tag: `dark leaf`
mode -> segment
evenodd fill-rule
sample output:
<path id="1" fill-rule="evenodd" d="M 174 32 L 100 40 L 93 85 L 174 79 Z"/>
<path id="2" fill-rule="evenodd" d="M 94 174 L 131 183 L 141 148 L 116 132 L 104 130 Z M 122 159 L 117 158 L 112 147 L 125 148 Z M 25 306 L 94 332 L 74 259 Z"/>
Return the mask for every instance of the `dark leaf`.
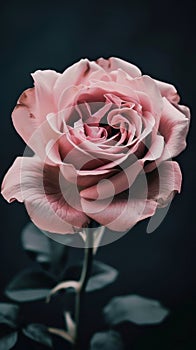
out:
<path id="1" fill-rule="evenodd" d="M 16 327 L 18 322 L 19 306 L 14 304 L 6 303 L 0 303 L 0 324 L 4 324 L 13 328 L 15 328 Z"/>
<path id="2" fill-rule="evenodd" d="M 22 232 L 22 236 L 21 236 L 23 248 L 28 251 L 36 254 L 36 256 L 42 255 L 42 261 L 45 262 L 50 262 L 50 243 L 48 238 L 32 223 L 28 223 L 24 228 Z"/>
<path id="3" fill-rule="evenodd" d="M 67 257 L 67 247 L 63 245 L 56 242 L 48 237 L 48 233 L 47 235 L 41 231 L 32 223 L 28 223 L 25 227 L 22 232 L 22 240 L 23 248 L 29 253 L 31 257 L 39 263 L 43 265 L 43 267 L 50 268 L 53 270 L 58 271 L 61 264 L 65 264 Z"/>
<path id="4" fill-rule="evenodd" d="M 64 245 L 72 246 L 72 243 L 74 240 L 75 233 L 74 235 L 72 234 L 61 234 L 53 233 L 45 231 L 43 231 L 48 237 L 59 244 Z"/>
<path id="5" fill-rule="evenodd" d="M 44 298 L 48 295 L 51 288 L 53 288 L 56 282 L 51 276 L 42 270 L 37 270 L 29 269 L 23 271 L 16 275 L 8 285 L 5 292 L 6 296 L 15 301 L 22 302 L 26 302 L 30 301 L 37 300 Z"/>
<path id="6" fill-rule="evenodd" d="M 111 331 L 95 333 L 91 340 L 90 345 L 90 350 L 123 350 L 124 348 L 124 346 L 120 335 L 118 332 L 111 330 Z"/>
<path id="7" fill-rule="evenodd" d="M 118 275 L 118 271 L 114 268 L 101 262 L 94 260 L 93 263 L 92 269 L 91 276 L 88 281 L 86 288 L 86 292 L 91 292 L 105 287 L 113 282 L 114 282 Z M 65 276 L 66 280 L 79 280 L 81 274 L 82 268 L 82 263 L 73 266 L 70 266 L 66 271 L 66 272 Z"/>
<path id="8" fill-rule="evenodd" d="M 86 287 L 86 291 L 89 292 L 103 288 L 115 281 L 118 275 L 118 271 L 114 268 L 110 266 L 98 261 L 94 261 L 92 275 L 89 280 Z"/>
<path id="9" fill-rule="evenodd" d="M 48 347 L 52 348 L 52 338 L 45 325 L 39 324 L 29 324 L 22 330 L 25 336 L 31 339 Z"/>
<path id="10" fill-rule="evenodd" d="M 104 313 L 107 323 L 111 325 L 115 325 L 127 321 L 132 322 L 138 325 L 156 324 L 162 322 L 169 313 L 169 310 L 163 307 L 159 302 L 155 300 L 149 299 L 135 295 L 128 295 L 126 296 L 114 297 L 106 306 L 104 309 Z"/>
<path id="11" fill-rule="evenodd" d="M 16 344 L 18 336 L 17 332 L 10 332 L 6 334 L 3 335 L 5 336 L 0 337 L 0 350 L 8 350 L 12 348 Z"/>

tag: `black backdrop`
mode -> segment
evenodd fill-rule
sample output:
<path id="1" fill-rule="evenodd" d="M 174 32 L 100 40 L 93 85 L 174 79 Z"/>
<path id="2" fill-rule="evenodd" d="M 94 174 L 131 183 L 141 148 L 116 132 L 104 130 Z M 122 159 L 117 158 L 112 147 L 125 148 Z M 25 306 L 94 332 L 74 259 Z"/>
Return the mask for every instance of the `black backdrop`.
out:
<path id="1" fill-rule="evenodd" d="M 196 305 L 195 294 L 196 290 L 195 275 L 196 260 L 195 217 L 195 141 L 196 125 L 194 118 L 196 107 L 194 86 L 196 78 L 195 63 L 196 59 L 195 36 L 195 14 L 193 1 L 167 1 L 162 2 L 152 1 L 79 1 L 30 1 L 7 1 L 1 5 L 0 24 L 1 41 L 0 70 L 1 83 L 0 104 L 1 127 L 0 138 L 1 179 L 16 156 L 24 152 L 24 144 L 13 128 L 10 115 L 18 97 L 22 91 L 32 85 L 30 73 L 38 69 L 54 69 L 61 72 L 68 66 L 81 58 L 95 59 L 99 57 L 117 56 L 136 64 L 145 73 L 164 81 L 172 82 L 177 88 L 182 98 L 182 103 L 190 106 L 192 113 L 192 120 L 187 149 L 178 158 L 184 176 L 182 194 L 176 197 L 164 221 L 158 229 L 150 235 L 145 234 L 147 222 L 140 223 L 120 240 L 99 250 L 98 258 L 118 268 L 121 275 L 116 283 L 96 296 L 96 306 L 93 307 L 93 297 L 89 297 L 89 304 L 95 315 L 99 314 L 98 306 L 105 302 L 111 295 L 134 293 L 158 299 L 174 311 L 173 321 L 167 325 L 167 332 L 158 334 L 156 348 L 192 349 L 196 343 L 194 336 Z M 1 300 L 5 300 L 3 289 L 13 275 L 23 267 L 29 266 L 31 262 L 21 248 L 20 233 L 28 218 L 23 205 L 18 203 L 8 204 L 0 197 L 1 212 L 0 264 L 1 268 L 0 283 L 2 294 Z M 88 308 L 84 319 L 89 332 L 96 328 L 101 328 L 99 317 L 93 317 Z M 32 307 L 27 310 L 33 321 L 38 321 L 41 311 Z M 80 253 L 78 249 L 73 249 L 76 258 Z M 137 330 L 133 329 L 133 335 L 137 338 Z M 152 346 L 149 340 L 146 346 Z M 133 349 L 138 348 L 133 344 Z"/>

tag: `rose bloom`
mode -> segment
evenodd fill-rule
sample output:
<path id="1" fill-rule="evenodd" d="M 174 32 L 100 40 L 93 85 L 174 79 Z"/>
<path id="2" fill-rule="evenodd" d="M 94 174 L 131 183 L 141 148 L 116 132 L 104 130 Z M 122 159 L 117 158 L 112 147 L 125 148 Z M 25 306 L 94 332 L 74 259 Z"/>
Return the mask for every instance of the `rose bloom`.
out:
<path id="1" fill-rule="evenodd" d="M 8 202 L 17 201 L 24 202 L 30 218 L 40 229 L 57 233 L 74 233 L 83 227 L 87 227 L 92 219 L 114 231 L 127 231 L 139 221 L 153 215 L 157 208 L 168 205 L 176 192 L 180 192 L 182 178 L 179 164 L 171 159 L 179 154 L 185 148 L 190 116 L 189 109 L 179 104 L 179 96 L 174 86 L 154 79 L 141 73 L 137 67 L 119 58 L 100 59 L 91 62 L 87 59 L 83 59 L 71 66 L 61 74 L 51 70 L 37 71 L 33 74 L 34 86 L 22 93 L 12 114 L 14 127 L 26 143 L 34 152 L 33 156 L 18 157 L 6 174 L 2 186 L 2 194 Z"/>

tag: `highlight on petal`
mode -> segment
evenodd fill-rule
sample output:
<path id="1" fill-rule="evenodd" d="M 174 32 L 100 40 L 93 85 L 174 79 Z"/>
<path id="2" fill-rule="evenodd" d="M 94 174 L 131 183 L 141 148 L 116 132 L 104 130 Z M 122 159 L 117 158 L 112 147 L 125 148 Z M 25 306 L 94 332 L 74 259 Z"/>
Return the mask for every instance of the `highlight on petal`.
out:
<path id="1" fill-rule="evenodd" d="M 96 61 L 98 65 L 99 65 L 107 72 L 111 72 L 115 70 L 121 69 L 123 70 L 131 76 L 129 77 L 135 78 L 141 76 L 141 72 L 139 68 L 132 64 L 122 59 L 114 57 L 110 57 L 109 59 L 100 58 Z"/>
<path id="2" fill-rule="evenodd" d="M 34 116 L 42 121 L 45 120 L 47 114 L 52 112 L 56 112 L 56 108 L 54 100 L 54 86 L 56 81 L 57 81 L 60 76 L 60 74 L 54 71 L 50 70 L 45 70 L 43 71 L 39 70 L 32 74 L 33 80 L 34 78 L 35 94 L 35 101 L 37 112 L 38 113 Z"/>
<path id="3" fill-rule="evenodd" d="M 156 120 L 159 118 L 163 108 L 161 95 L 159 90 L 156 84 L 153 79 L 149 76 L 145 75 L 142 76 L 137 78 L 130 81 L 129 82 L 129 86 L 137 93 L 140 103 L 141 104 L 144 111 L 147 111 L 152 112 Z"/>
<path id="4" fill-rule="evenodd" d="M 171 103 L 175 103 L 177 104 L 179 102 L 180 98 L 175 87 L 171 84 L 157 80 L 154 79 L 154 80 L 158 87 L 161 93 L 162 97 L 166 97 Z"/>
<path id="5" fill-rule="evenodd" d="M 188 132 L 189 124 L 189 119 L 178 109 L 170 103 L 168 101 L 165 97 L 163 100 L 164 106 L 160 122 L 160 133 L 164 136 L 166 145 L 165 148 L 165 154 L 163 157 L 164 160 L 167 156 L 168 157 L 167 153 L 170 153 L 170 158 L 178 155 L 185 149 L 186 145 L 186 137 Z"/>
<path id="6" fill-rule="evenodd" d="M 54 71 L 47 71 L 37 71 L 31 75 L 33 76 L 35 83 L 35 87 L 28 89 L 22 93 L 18 100 L 17 104 L 15 108 L 12 113 L 12 119 L 14 126 L 16 130 L 23 139 L 27 145 L 31 148 L 36 152 L 43 154 L 45 145 L 43 143 L 43 139 L 47 136 L 47 132 L 42 133 L 40 129 L 43 125 L 46 126 L 46 118 L 47 114 L 56 111 L 56 107 L 54 103 L 53 92 L 53 86 L 59 74 Z"/>
<path id="7" fill-rule="evenodd" d="M 49 93 L 53 90 L 54 84 L 61 74 L 53 70 L 38 70 L 31 74 L 33 78 L 36 88 L 36 89 L 41 90 L 45 90 Z"/>
<path id="8" fill-rule="evenodd" d="M 90 74 L 91 74 L 96 71 L 100 70 L 100 68 L 93 62 L 91 62 L 87 59 L 81 59 L 80 61 L 67 68 L 60 76 L 56 82 L 55 86 L 54 87 L 54 92 L 56 100 L 56 102 L 64 90 L 72 86 L 77 86 L 82 84 L 86 81 Z"/>
<path id="9" fill-rule="evenodd" d="M 37 111 L 35 93 L 35 88 L 31 88 L 26 90 L 25 90 L 18 99 L 17 104 L 12 113 L 12 119 L 14 126 L 16 130 L 26 143 L 28 143 L 28 141 L 32 135 L 32 134 L 39 126 L 41 122 L 38 116 L 36 119 Z"/>
<path id="10" fill-rule="evenodd" d="M 89 220 L 85 214 L 79 209 L 78 198 L 74 197 L 78 194 L 73 191 L 71 184 L 64 182 L 59 176 L 59 168 L 45 165 L 36 157 L 18 157 L 13 164 L 5 176 L 2 187 L 2 194 L 6 200 L 10 202 L 15 200 L 24 201 L 28 213 L 35 225 L 41 229 L 49 232 L 62 233 L 74 233 L 76 228 L 80 228 L 88 224 Z M 67 202 L 65 198 L 70 198 L 70 192 L 72 193 L 71 202 L 72 206 Z"/>
<path id="11" fill-rule="evenodd" d="M 181 171 L 179 166 L 177 162 L 173 161 L 165 161 L 156 169 L 150 173 L 147 174 L 148 188 L 148 198 L 154 200 L 158 203 L 158 207 L 164 207 L 170 203 L 177 192 L 179 193 L 181 189 L 182 177 Z"/>
<path id="12" fill-rule="evenodd" d="M 162 154 L 159 159 L 156 160 L 156 162 L 151 162 L 145 166 L 145 171 L 149 172 L 156 168 L 162 161 L 169 160 L 178 155 L 186 148 L 186 139 L 189 128 L 190 120 L 190 111 L 188 107 L 182 106 L 177 106 L 173 105 L 165 98 L 163 98 L 163 109 L 161 117 L 159 126 L 159 130 L 160 136 L 164 137 L 164 148 Z"/>

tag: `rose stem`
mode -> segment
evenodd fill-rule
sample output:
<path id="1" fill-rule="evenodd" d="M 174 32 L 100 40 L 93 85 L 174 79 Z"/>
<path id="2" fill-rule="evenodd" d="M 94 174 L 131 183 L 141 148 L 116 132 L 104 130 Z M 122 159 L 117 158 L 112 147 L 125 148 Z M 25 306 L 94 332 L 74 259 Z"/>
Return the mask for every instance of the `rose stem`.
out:
<path id="1" fill-rule="evenodd" d="M 80 286 L 77 292 L 76 291 L 75 310 L 75 325 L 76 323 L 75 335 L 74 350 L 79 350 L 80 347 L 79 344 L 80 333 L 79 335 L 80 328 L 81 308 L 82 303 L 85 292 L 85 288 L 89 278 L 91 271 L 92 264 L 93 260 L 93 227 L 91 231 L 89 227 L 86 231 L 86 238 L 84 256 L 83 265 L 81 275 L 79 282 Z"/>

